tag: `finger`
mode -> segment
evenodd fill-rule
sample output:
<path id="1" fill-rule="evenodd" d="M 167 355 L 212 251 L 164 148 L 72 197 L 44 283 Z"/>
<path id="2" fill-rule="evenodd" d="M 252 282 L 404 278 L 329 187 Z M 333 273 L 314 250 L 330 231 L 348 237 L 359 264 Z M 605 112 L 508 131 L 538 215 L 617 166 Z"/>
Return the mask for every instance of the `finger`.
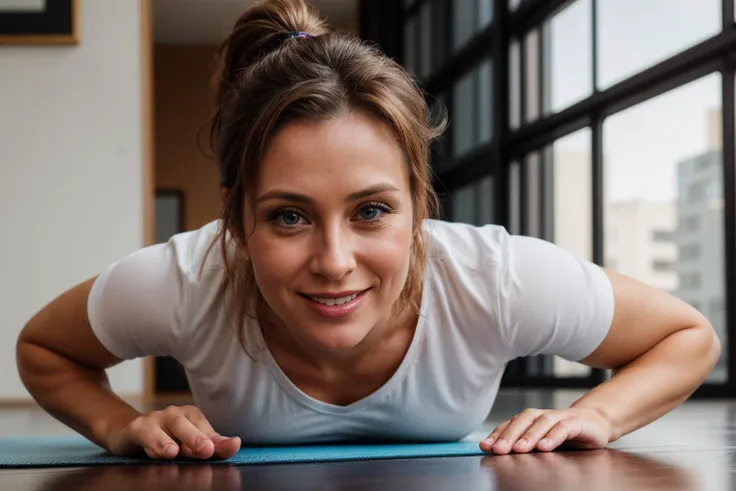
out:
<path id="1" fill-rule="evenodd" d="M 162 428 L 157 425 L 140 425 L 132 435 L 133 439 L 140 445 L 148 456 L 153 459 L 173 459 L 179 454 L 180 448 L 176 443 Z"/>
<path id="2" fill-rule="evenodd" d="M 540 411 L 530 410 L 526 410 L 510 421 L 508 426 L 499 437 L 493 447 L 493 452 L 499 454 L 504 454 L 511 451 L 513 446 L 521 436 L 534 422 L 540 414 Z"/>
<path id="3" fill-rule="evenodd" d="M 214 443 L 214 451 L 213 456 L 217 458 L 224 459 L 232 457 L 239 449 L 241 445 L 241 440 L 237 437 L 225 437 L 221 435 L 214 429 L 201 411 L 194 406 L 186 406 L 181 409 L 187 417 L 192 423 L 196 427 Z"/>
<path id="4" fill-rule="evenodd" d="M 214 453 L 214 442 L 203 433 L 181 412 L 168 419 L 165 428 L 172 436 L 182 442 L 182 445 L 187 447 L 193 452 L 193 458 L 209 459 Z"/>
<path id="5" fill-rule="evenodd" d="M 215 457 L 222 459 L 226 459 L 232 457 L 240 450 L 242 443 L 240 437 L 223 437 L 218 435 L 213 438 L 213 440 L 215 447 Z"/>
<path id="6" fill-rule="evenodd" d="M 480 442 L 480 447 L 482 451 L 489 452 L 493 450 L 493 444 L 497 441 L 500 436 L 510 423 L 510 421 L 506 421 L 500 425 L 495 428 L 489 436 Z"/>
<path id="7" fill-rule="evenodd" d="M 558 447 L 563 443 L 570 438 L 574 438 L 577 435 L 574 429 L 576 425 L 572 418 L 557 422 L 550 430 L 537 444 L 537 448 L 541 451 L 551 451 Z"/>
<path id="8" fill-rule="evenodd" d="M 513 446 L 513 450 L 520 453 L 532 451 L 540 440 L 561 420 L 560 416 L 555 416 L 554 412 L 547 412 L 538 416 L 534 422 L 516 442 Z"/>

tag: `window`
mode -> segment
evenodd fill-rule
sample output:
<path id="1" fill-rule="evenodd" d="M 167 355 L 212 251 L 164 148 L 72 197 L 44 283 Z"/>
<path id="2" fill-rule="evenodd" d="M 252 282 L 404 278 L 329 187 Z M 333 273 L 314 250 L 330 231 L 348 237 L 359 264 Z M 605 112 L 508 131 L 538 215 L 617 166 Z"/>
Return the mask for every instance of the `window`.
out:
<path id="1" fill-rule="evenodd" d="M 471 224 L 474 225 L 483 225 L 493 223 L 494 219 L 493 198 L 493 183 L 494 181 L 492 176 L 487 176 L 476 182 L 472 183 L 457 189 L 452 192 L 452 212 L 451 221 Z"/>
<path id="2" fill-rule="evenodd" d="M 722 0 L 648 0 L 644 2 L 640 0 L 597 0 L 598 64 L 598 84 L 601 89 L 606 88 L 678 53 L 720 32 L 722 27 Z"/>
<path id="3" fill-rule="evenodd" d="M 681 231 L 686 232 L 694 232 L 698 230 L 700 221 L 698 216 L 684 216 L 680 218 L 680 227 Z"/>
<path id="4" fill-rule="evenodd" d="M 509 232 L 512 234 L 517 235 L 521 233 L 521 178 L 520 176 L 521 172 L 519 162 L 511 162 L 509 172 Z"/>
<path id="5" fill-rule="evenodd" d="M 654 230 L 652 233 L 652 240 L 655 242 L 665 243 L 674 242 L 674 237 L 673 232 L 668 230 Z"/>
<path id="6" fill-rule="evenodd" d="M 654 260 L 652 267 L 653 270 L 659 272 L 670 272 L 674 270 L 674 264 L 672 261 L 660 260 Z"/>
<path id="7" fill-rule="evenodd" d="M 535 152 L 527 156 L 524 162 L 524 186 L 525 194 L 523 206 L 524 211 L 525 223 L 522 233 L 529 236 L 538 237 L 542 237 L 541 208 L 541 160 L 539 152 Z"/>
<path id="8" fill-rule="evenodd" d="M 553 145 L 553 157 L 552 175 L 545 178 L 552 181 L 553 237 L 554 242 L 564 248 L 585 259 L 592 260 L 592 239 L 593 235 L 592 222 L 592 171 L 591 132 L 590 128 L 585 128 L 558 140 Z"/>
<path id="9" fill-rule="evenodd" d="M 524 42 L 524 62 L 525 78 L 524 82 L 525 96 L 525 122 L 533 122 L 540 116 L 540 92 L 541 76 L 539 68 L 539 30 L 535 29 L 527 33 Z"/>
<path id="10" fill-rule="evenodd" d="M 459 79 L 453 89 L 454 102 L 452 118 L 453 138 L 453 155 L 458 158 L 478 146 L 489 142 L 492 137 L 492 68 L 491 60 L 487 59 L 472 70 Z"/>
<path id="11" fill-rule="evenodd" d="M 697 259 L 701 256 L 700 249 L 700 244 L 681 244 L 679 247 L 679 259 L 682 260 Z"/>
<path id="12" fill-rule="evenodd" d="M 434 67 L 432 65 L 433 59 L 432 46 L 433 48 L 432 39 L 433 32 L 432 25 L 432 8 L 433 2 L 427 0 L 422 4 L 419 15 L 419 49 L 420 53 L 419 60 L 419 77 L 426 79 L 432 72 Z"/>
<path id="13" fill-rule="evenodd" d="M 416 45 L 417 21 L 415 15 L 406 21 L 404 28 L 404 45 L 403 49 L 404 53 L 404 60 L 403 65 L 406 69 L 415 73 L 417 72 Z"/>
<path id="14" fill-rule="evenodd" d="M 591 94 L 593 81 L 592 76 L 592 0 L 577 0 L 546 22 L 543 28 L 543 37 L 545 49 L 544 58 L 544 100 L 545 114 L 558 112 L 583 99 Z"/>
<path id="15" fill-rule="evenodd" d="M 474 35 L 491 23 L 492 20 L 493 8 L 492 0 L 456 0 L 452 1 L 453 11 L 453 46 L 455 50 L 462 48 Z"/>
<path id="16" fill-rule="evenodd" d="M 619 231 L 619 244 L 612 244 L 604 233 L 604 248 L 607 256 L 617 261 L 620 271 L 648 284 L 703 306 L 725 296 L 724 208 L 709 206 L 708 185 L 723 188 L 722 153 L 709 133 L 721 131 L 720 125 L 708 125 L 712 112 L 721 110 L 721 73 L 715 72 L 676 88 L 612 115 L 604 120 L 602 138 L 604 158 L 604 224 Z M 724 322 L 715 329 L 722 340 L 728 338 Z M 711 381 L 725 376 L 725 372 L 714 371 L 709 377 Z M 626 244 L 647 244 L 652 247 L 625 247 Z M 703 160 L 715 162 L 712 166 L 702 165 Z M 670 241 L 666 235 L 658 233 L 672 231 Z M 664 264 L 672 258 L 672 267 Z M 663 261 L 653 268 L 654 261 Z"/>
<path id="17" fill-rule="evenodd" d="M 520 43 L 515 39 L 510 41 L 509 50 L 509 125 L 512 130 L 518 128 L 521 123 L 521 66 Z"/>

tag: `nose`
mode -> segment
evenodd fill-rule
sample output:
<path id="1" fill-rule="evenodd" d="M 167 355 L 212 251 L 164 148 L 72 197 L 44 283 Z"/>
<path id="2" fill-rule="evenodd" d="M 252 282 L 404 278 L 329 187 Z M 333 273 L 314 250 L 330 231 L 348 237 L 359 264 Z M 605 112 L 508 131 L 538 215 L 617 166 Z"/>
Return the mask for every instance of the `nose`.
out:
<path id="1" fill-rule="evenodd" d="M 341 279 L 356 268 L 356 263 L 349 231 L 344 230 L 341 224 L 335 224 L 328 227 L 323 227 L 314 244 L 314 252 L 310 264 L 310 269 L 313 274 L 319 275 L 331 280 L 336 281 Z"/>

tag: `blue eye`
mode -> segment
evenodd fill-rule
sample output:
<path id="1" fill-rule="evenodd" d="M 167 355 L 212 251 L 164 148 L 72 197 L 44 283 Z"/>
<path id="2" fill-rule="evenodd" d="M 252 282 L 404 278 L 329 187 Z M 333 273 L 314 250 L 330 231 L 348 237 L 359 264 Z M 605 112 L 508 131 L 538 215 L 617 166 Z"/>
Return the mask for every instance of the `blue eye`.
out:
<path id="1" fill-rule="evenodd" d="M 269 215 L 269 220 L 276 225 L 282 227 L 292 227 L 300 225 L 301 221 L 303 218 L 299 212 L 290 210 L 285 210 L 277 210 Z"/>
<path id="2" fill-rule="evenodd" d="M 369 203 L 362 207 L 359 212 L 360 219 L 367 221 L 373 221 L 380 220 L 383 215 L 391 211 L 388 206 L 380 203 Z"/>
<path id="3" fill-rule="evenodd" d="M 289 225 L 295 225 L 299 223 L 300 218 L 298 214 L 294 212 L 286 212 L 281 215 L 282 221 L 283 219 L 284 224 Z"/>
<path id="4" fill-rule="evenodd" d="M 383 211 L 376 207 L 366 207 L 361 210 L 360 213 L 361 218 L 365 220 L 370 220 L 374 219 Z"/>

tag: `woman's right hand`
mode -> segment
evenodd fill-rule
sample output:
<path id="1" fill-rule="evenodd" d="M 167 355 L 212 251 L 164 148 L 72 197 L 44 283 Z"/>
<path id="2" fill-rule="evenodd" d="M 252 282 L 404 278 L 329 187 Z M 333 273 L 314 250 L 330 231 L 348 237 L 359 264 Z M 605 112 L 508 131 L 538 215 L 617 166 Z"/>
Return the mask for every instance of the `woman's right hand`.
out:
<path id="1" fill-rule="evenodd" d="M 225 437 L 218 434 L 212 427 L 200 410 L 194 406 L 170 406 L 165 409 L 144 414 L 114 430 L 108 440 L 108 451 L 115 455 L 134 455 L 144 451 L 151 459 L 172 459 L 179 457 L 190 459 L 226 459 L 236 454 L 241 445 L 240 437 Z"/>

